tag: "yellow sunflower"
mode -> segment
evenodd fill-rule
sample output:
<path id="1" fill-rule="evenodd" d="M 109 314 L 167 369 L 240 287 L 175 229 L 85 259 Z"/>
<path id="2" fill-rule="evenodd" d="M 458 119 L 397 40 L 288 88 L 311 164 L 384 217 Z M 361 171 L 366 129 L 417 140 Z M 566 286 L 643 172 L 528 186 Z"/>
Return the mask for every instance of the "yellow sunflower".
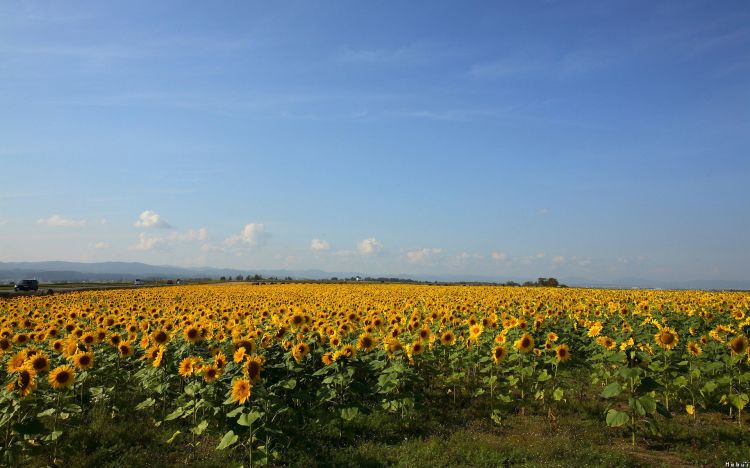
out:
<path id="1" fill-rule="evenodd" d="M 679 337 L 675 330 L 669 327 L 663 327 L 654 336 L 655 342 L 661 347 L 665 349 L 670 350 L 674 348 L 677 344 L 679 340 Z"/>
<path id="2" fill-rule="evenodd" d="M 221 371 L 215 364 L 211 364 L 203 367 L 203 374 L 204 380 L 208 383 L 214 383 L 221 375 Z"/>
<path id="3" fill-rule="evenodd" d="M 17 370 L 17 375 L 14 380 L 9 383 L 6 388 L 9 392 L 15 390 L 23 397 L 25 397 L 32 393 L 37 388 L 36 379 L 36 374 L 30 366 L 26 366 Z"/>
<path id="4" fill-rule="evenodd" d="M 528 333 L 524 333 L 521 338 L 520 338 L 514 343 L 514 347 L 521 351 L 525 353 L 529 353 L 534 347 L 534 340 L 532 336 Z"/>
<path id="5" fill-rule="evenodd" d="M 252 386 L 247 379 L 236 379 L 232 385 L 231 395 L 231 399 L 239 404 L 244 404 L 250 396 Z"/>
<path id="6" fill-rule="evenodd" d="M 557 361 L 562 363 L 568 361 L 571 357 L 569 346 L 566 344 L 562 344 L 557 346 L 555 350 Z"/>
<path id="7" fill-rule="evenodd" d="M 358 348 L 366 352 L 370 352 L 375 347 L 376 343 L 374 338 L 368 333 L 363 333 L 365 334 L 360 335 L 358 339 Z"/>
<path id="8" fill-rule="evenodd" d="M 500 345 L 492 348 L 492 358 L 495 364 L 501 363 L 507 356 L 508 352 L 505 346 Z"/>
<path id="9" fill-rule="evenodd" d="M 69 365 L 63 365 L 51 371 L 48 380 L 49 384 L 54 388 L 58 390 L 64 389 L 69 387 L 75 382 L 75 370 Z"/>
<path id="10" fill-rule="evenodd" d="M 93 353 L 89 352 L 83 352 L 76 354 L 73 358 L 75 367 L 82 370 L 90 369 L 93 365 L 94 361 L 94 357 Z"/>
<path id="11" fill-rule="evenodd" d="M 742 354 L 748 350 L 749 344 L 748 339 L 743 335 L 736 335 L 730 342 L 729 346 L 731 350 L 733 355 L 738 355 Z"/>
<path id="12" fill-rule="evenodd" d="M 693 341 L 689 341 L 687 345 L 687 349 L 689 353 L 693 356 L 697 357 L 701 355 L 702 353 L 702 349 L 699 344 Z"/>
<path id="13" fill-rule="evenodd" d="M 440 340 L 441 344 L 444 345 L 451 346 L 455 344 L 456 340 L 456 336 L 452 331 L 448 330 L 441 335 Z"/>

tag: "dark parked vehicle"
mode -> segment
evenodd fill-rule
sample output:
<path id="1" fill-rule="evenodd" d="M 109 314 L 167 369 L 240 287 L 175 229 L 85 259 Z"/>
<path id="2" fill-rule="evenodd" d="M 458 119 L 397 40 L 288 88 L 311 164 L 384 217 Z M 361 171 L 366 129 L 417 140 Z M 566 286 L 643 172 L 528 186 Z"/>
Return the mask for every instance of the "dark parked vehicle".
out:
<path id="1" fill-rule="evenodd" d="M 39 284 L 38 280 L 33 279 L 33 280 L 27 279 L 15 284 L 14 291 L 37 291 Z"/>

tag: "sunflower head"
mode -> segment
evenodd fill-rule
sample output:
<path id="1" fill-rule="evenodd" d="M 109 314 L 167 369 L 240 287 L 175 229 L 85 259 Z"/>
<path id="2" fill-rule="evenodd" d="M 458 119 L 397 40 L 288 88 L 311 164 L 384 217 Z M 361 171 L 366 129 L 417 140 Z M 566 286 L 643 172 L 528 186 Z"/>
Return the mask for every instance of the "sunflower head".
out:
<path id="1" fill-rule="evenodd" d="M 75 382 L 75 372 L 72 366 L 66 365 L 58 367 L 51 372 L 48 379 L 49 383 L 54 389 L 61 390 L 69 387 Z"/>
<path id="2" fill-rule="evenodd" d="M 93 365 L 94 361 L 93 353 L 89 352 L 83 352 L 77 354 L 73 357 L 75 367 L 82 370 L 90 369 Z"/>
<path id="3" fill-rule="evenodd" d="M 200 359 L 194 356 L 190 356 L 183 359 L 180 363 L 179 368 L 179 372 L 180 376 L 184 377 L 188 377 L 194 373 L 196 369 L 196 365 Z"/>
<path id="4" fill-rule="evenodd" d="M 203 367 L 203 374 L 204 380 L 208 383 L 214 383 L 221 375 L 221 370 L 214 364 Z"/>
<path id="5" fill-rule="evenodd" d="M 371 351 L 375 345 L 375 340 L 369 333 L 365 333 L 359 336 L 358 343 L 358 348 L 367 352 Z"/>
<path id="6" fill-rule="evenodd" d="M 737 355 L 743 354 L 747 351 L 750 346 L 747 338 L 743 335 L 736 335 L 730 342 L 729 346 L 731 350 L 732 354 Z"/>
<path id="7" fill-rule="evenodd" d="M 687 345 L 687 349 L 691 356 L 697 357 L 701 355 L 702 353 L 702 349 L 699 344 L 693 341 L 689 341 Z"/>
<path id="8" fill-rule="evenodd" d="M 525 333 L 515 342 L 514 346 L 520 351 L 525 353 L 529 353 L 534 347 L 534 339 L 529 333 Z"/>
<path id="9" fill-rule="evenodd" d="M 679 340 L 678 336 L 674 329 L 667 327 L 662 327 L 654 336 L 655 342 L 661 347 L 667 350 L 673 349 L 677 344 Z"/>
<path id="10" fill-rule="evenodd" d="M 247 401 L 250 396 L 252 386 L 249 380 L 245 379 L 236 379 L 232 385 L 231 395 L 231 399 L 241 405 Z"/>
<path id="11" fill-rule="evenodd" d="M 452 331 L 448 330 L 441 335 L 440 340 L 441 344 L 445 345 L 450 346 L 454 345 L 456 341 L 456 336 Z"/>
<path id="12" fill-rule="evenodd" d="M 27 396 L 33 392 L 37 388 L 36 379 L 36 374 L 31 366 L 27 365 L 17 370 L 16 378 L 8 384 L 6 388 L 9 391 L 16 391 L 23 397 Z"/>
<path id="13" fill-rule="evenodd" d="M 50 362 L 48 357 L 43 353 L 39 353 L 31 357 L 29 361 L 32 368 L 34 369 L 35 373 L 40 374 L 48 371 L 50 367 Z"/>
<path id="14" fill-rule="evenodd" d="M 507 356 L 508 352 L 506 347 L 502 345 L 498 345 L 492 349 L 492 358 L 495 364 L 501 363 Z"/>
<path id="15" fill-rule="evenodd" d="M 562 344 L 557 346 L 555 350 L 556 357 L 558 362 L 567 362 L 571 357 L 569 346 L 566 344 Z"/>

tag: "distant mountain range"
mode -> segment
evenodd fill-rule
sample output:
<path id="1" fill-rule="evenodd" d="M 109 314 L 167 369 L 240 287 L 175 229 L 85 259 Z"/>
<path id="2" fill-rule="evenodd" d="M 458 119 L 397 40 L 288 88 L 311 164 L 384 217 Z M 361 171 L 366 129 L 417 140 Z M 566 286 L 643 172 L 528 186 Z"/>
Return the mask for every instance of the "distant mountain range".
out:
<path id="1" fill-rule="evenodd" d="M 329 272 L 321 270 L 267 270 L 216 268 L 205 267 L 189 268 L 161 265 L 152 265 L 136 262 L 111 262 L 89 263 L 56 261 L 44 262 L 0 262 L 0 282 L 6 282 L 29 278 L 35 278 L 43 282 L 116 281 L 131 281 L 135 279 L 175 279 L 212 278 L 244 276 L 257 274 L 266 278 L 270 277 L 319 280 L 320 279 L 362 277 L 382 277 L 443 282 L 491 282 L 500 283 L 511 281 L 522 283 L 526 281 L 535 281 L 536 278 L 497 277 L 482 275 L 395 274 L 391 275 L 376 275 L 359 272 Z M 741 290 L 750 290 L 750 280 L 729 281 L 725 280 L 666 281 L 630 277 L 604 281 L 577 277 L 557 278 L 561 283 L 571 286 L 609 288 L 705 289 L 712 290 L 726 289 Z"/>

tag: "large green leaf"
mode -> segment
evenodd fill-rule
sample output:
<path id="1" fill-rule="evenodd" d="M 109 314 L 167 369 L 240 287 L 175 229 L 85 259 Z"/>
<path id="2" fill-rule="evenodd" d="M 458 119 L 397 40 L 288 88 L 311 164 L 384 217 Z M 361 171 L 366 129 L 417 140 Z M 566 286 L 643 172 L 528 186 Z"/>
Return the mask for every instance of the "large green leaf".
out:
<path id="1" fill-rule="evenodd" d="M 606 418 L 606 422 L 608 426 L 613 427 L 619 427 L 627 423 L 630 417 L 625 413 L 614 409 L 610 409 L 607 413 Z"/>
<path id="2" fill-rule="evenodd" d="M 208 421 L 206 420 L 202 420 L 201 422 L 190 430 L 193 434 L 197 435 L 201 435 L 205 430 L 208 426 Z"/>
<path id="3" fill-rule="evenodd" d="M 646 414 L 655 414 L 657 407 L 656 401 L 649 395 L 645 395 L 638 398 L 638 400 L 644 409 Z"/>
<path id="4" fill-rule="evenodd" d="M 217 450 L 222 450 L 232 445 L 237 442 L 238 436 L 231 430 L 225 434 L 217 447 Z"/>
<path id="5" fill-rule="evenodd" d="M 135 406 L 135 410 L 143 410 L 153 406 L 157 402 L 152 398 L 148 398 L 139 404 Z"/>
<path id="6" fill-rule="evenodd" d="M 350 421 L 356 417 L 360 410 L 356 407 L 349 407 L 341 410 L 341 415 L 344 420 L 349 421 Z"/>
<path id="7" fill-rule="evenodd" d="M 250 413 L 243 414 L 239 417 L 237 422 L 239 425 L 248 427 L 252 425 L 252 424 L 263 416 L 263 413 L 255 411 L 251 411 Z"/>
<path id="8" fill-rule="evenodd" d="M 604 398 L 612 398 L 617 396 L 622 393 L 622 389 L 621 384 L 617 382 L 613 382 L 606 386 L 601 393 L 600 396 Z"/>

